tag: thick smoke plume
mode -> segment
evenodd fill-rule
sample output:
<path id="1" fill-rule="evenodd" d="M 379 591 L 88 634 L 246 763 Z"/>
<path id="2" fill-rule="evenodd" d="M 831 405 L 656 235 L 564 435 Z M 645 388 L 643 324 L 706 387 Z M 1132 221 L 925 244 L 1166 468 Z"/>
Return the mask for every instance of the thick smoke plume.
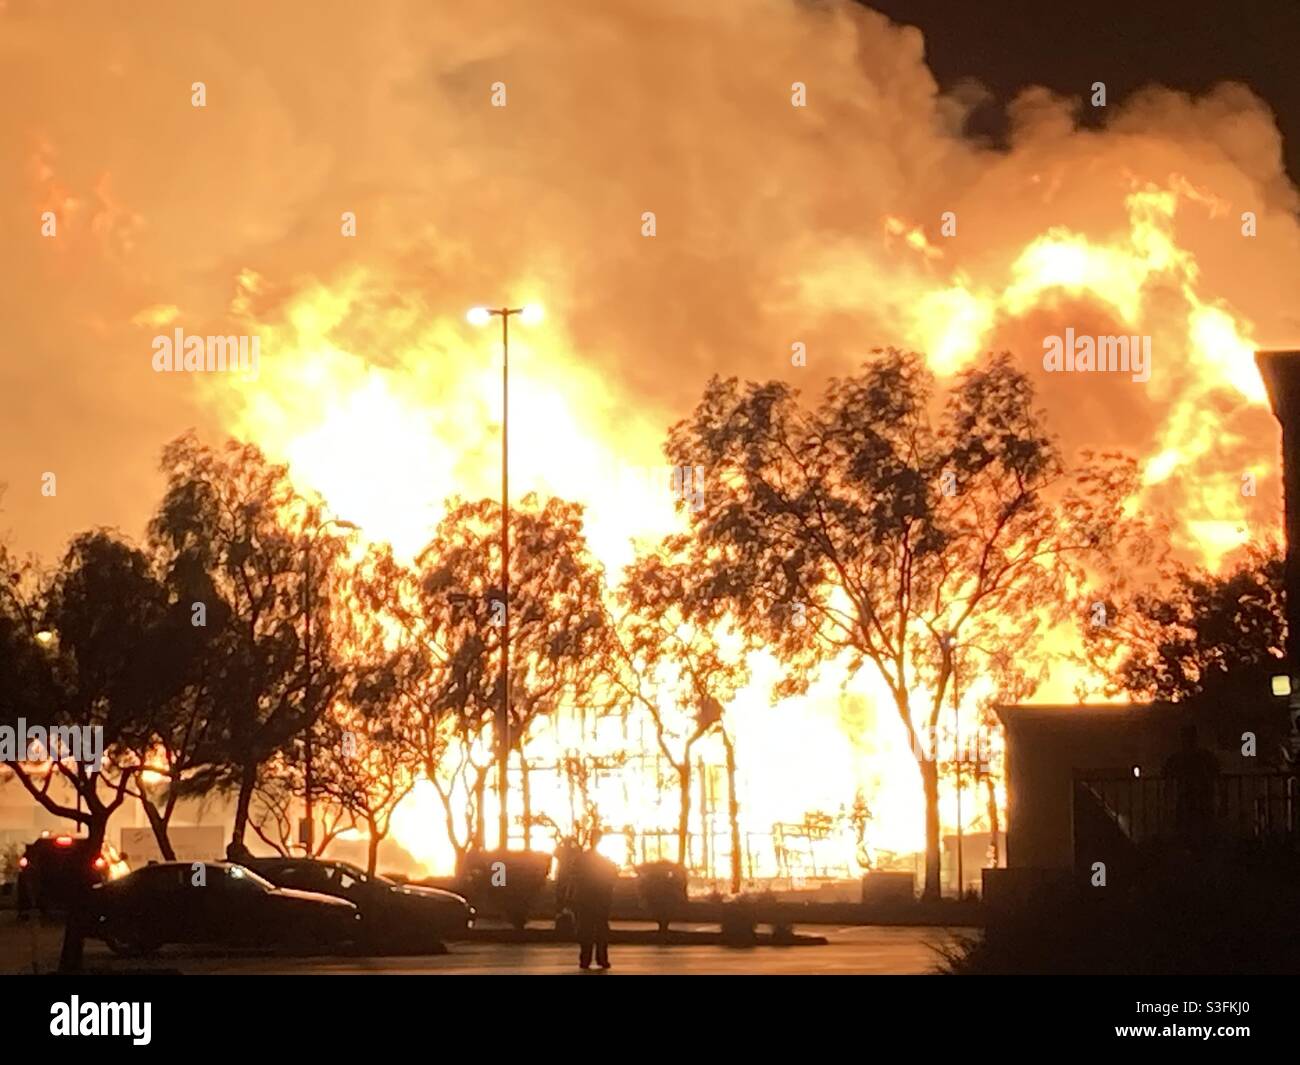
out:
<path id="1" fill-rule="evenodd" d="M 9 2 L 0 15 L 3 267 L 5 520 L 21 544 L 52 552 L 72 530 L 103 521 L 136 531 L 155 497 L 155 459 L 162 441 L 193 424 L 213 439 L 231 429 L 256 437 L 334 495 L 351 491 L 303 441 L 313 441 L 370 486 L 336 505 L 357 510 L 400 492 L 405 513 L 430 520 L 447 490 L 489 491 L 496 455 L 493 341 L 462 323 L 471 303 L 542 299 L 549 325 L 520 343 L 519 485 L 584 494 L 583 483 L 609 474 L 589 451 L 613 447 L 614 463 L 654 464 L 662 427 L 692 402 L 708 373 L 795 377 L 811 389 L 882 343 L 925 348 L 942 371 L 1006 346 L 1038 368 L 1044 333 L 1075 329 L 1154 336 L 1153 380 L 1143 387 L 1111 376 L 1038 375 L 1047 407 L 1068 443 L 1124 447 L 1149 458 L 1174 445 L 1151 495 L 1221 496 L 1206 480 L 1272 464 L 1272 434 L 1258 402 L 1248 348 L 1294 338 L 1293 280 L 1300 270 L 1295 191 L 1282 169 L 1278 134 L 1265 102 L 1231 84 L 1198 99 L 1156 88 L 1109 111 L 1104 131 L 1075 128 L 1090 86 L 1072 101 L 1030 88 L 1011 104 L 1011 148 L 997 151 L 961 136 L 969 93 L 943 96 L 926 66 L 921 34 L 856 5 L 778 0 L 528 3 L 471 4 L 134 4 L 129 17 L 97 5 Z M 179 324 L 194 333 L 259 332 L 263 337 L 260 380 L 233 384 L 151 370 L 150 338 Z M 1051 235 L 1113 250 L 1108 276 L 1025 253 Z M 1244 512 L 1201 517 L 1272 522 L 1277 492 L 1264 486 Z M 1209 309 L 1206 345 L 1189 335 L 1189 296 Z M 529 462 L 531 435 L 570 444 L 567 458 L 543 446 Z M 40 496 L 40 474 L 59 474 L 57 498 Z M 340 236 L 341 212 L 356 212 L 357 236 Z M 39 233 L 44 210 L 58 216 L 57 238 Z M 1131 199 L 1157 190 L 1173 198 L 1153 207 Z M 1242 236 L 1242 211 L 1257 215 L 1257 236 Z M 191 106 L 193 82 L 206 83 L 206 107 Z M 791 366 L 793 343 L 806 344 L 807 367 Z M 943 212 L 955 212 L 956 235 L 941 234 Z M 806 86 L 806 107 L 792 106 L 793 83 Z M 656 236 L 642 236 L 646 211 L 655 212 Z M 504 85 L 506 107 L 492 106 L 493 83 Z M 366 433 L 367 415 L 390 431 Z"/>

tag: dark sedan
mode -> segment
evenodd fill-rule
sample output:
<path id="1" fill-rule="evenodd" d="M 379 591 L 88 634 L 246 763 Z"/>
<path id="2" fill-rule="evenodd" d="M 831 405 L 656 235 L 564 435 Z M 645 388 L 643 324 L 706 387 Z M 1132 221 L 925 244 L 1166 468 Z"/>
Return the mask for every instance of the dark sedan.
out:
<path id="1" fill-rule="evenodd" d="M 462 896 L 439 889 L 399 884 L 379 875 L 371 875 L 347 862 L 285 858 L 253 860 L 252 866 L 270 881 L 285 888 L 295 888 L 328 894 L 354 903 L 361 909 L 367 944 L 379 948 L 438 949 L 443 939 L 456 938 L 474 923 L 475 911 Z"/>
<path id="2" fill-rule="evenodd" d="M 304 949 L 345 944 L 360 940 L 361 914 L 355 905 L 333 896 L 280 888 L 242 865 L 217 862 L 166 862 L 153 864 L 93 889 L 96 932 L 116 954 L 147 953 L 165 944 L 275 945 Z"/>

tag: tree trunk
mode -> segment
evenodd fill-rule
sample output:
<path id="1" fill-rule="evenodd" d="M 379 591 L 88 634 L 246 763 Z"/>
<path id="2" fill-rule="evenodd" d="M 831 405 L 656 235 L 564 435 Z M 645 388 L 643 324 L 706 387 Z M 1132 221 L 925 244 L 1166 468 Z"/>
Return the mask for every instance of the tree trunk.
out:
<path id="1" fill-rule="evenodd" d="M 691 806 L 690 788 L 691 778 L 689 758 L 689 752 L 685 761 L 677 767 L 679 778 L 678 856 L 678 863 L 689 870 L 689 818 Z"/>
<path id="2" fill-rule="evenodd" d="M 728 809 L 731 839 L 731 894 L 736 895 L 740 893 L 742 874 L 741 838 L 738 815 L 739 807 L 736 780 L 736 768 L 734 746 L 724 731 L 722 735 L 726 756 L 726 768 L 728 783 L 729 809 Z"/>
<path id="3" fill-rule="evenodd" d="M 249 816 L 251 800 L 256 783 L 258 765 L 249 754 L 247 763 L 244 768 L 235 815 L 232 837 L 232 842 L 243 843 Z"/>
<path id="4" fill-rule="evenodd" d="M 65 932 L 58 969 L 62 973 L 78 973 L 82 971 L 84 960 L 84 943 L 90 928 L 91 888 L 82 878 L 66 917 Z M 88 827 L 88 844 L 91 855 L 96 854 L 102 849 L 106 834 L 109 812 L 88 799 L 87 805 L 92 815 Z"/>
<path id="5" fill-rule="evenodd" d="M 462 868 L 472 840 L 472 820 L 466 824 L 466 841 L 462 844 L 456 830 L 456 825 L 450 793 L 445 793 L 430 775 L 430 781 L 433 785 L 442 803 L 444 810 L 444 818 L 448 839 L 456 856 L 455 869 L 458 876 Z M 472 818 L 472 814 L 467 811 L 467 817 Z"/>
<path id="6" fill-rule="evenodd" d="M 474 791 L 476 811 L 474 830 L 474 841 L 475 849 L 481 852 L 486 850 L 485 840 L 486 826 L 485 808 L 486 786 L 486 769 L 478 773 Z"/>
<path id="7" fill-rule="evenodd" d="M 922 895 L 923 900 L 932 901 L 942 898 L 940 852 L 940 832 L 938 778 L 938 764 L 933 758 L 917 759 L 923 783 L 925 801 L 926 856 L 924 889 Z"/>
<path id="8" fill-rule="evenodd" d="M 168 832 L 168 821 L 152 802 L 144 795 L 142 786 L 140 801 L 153 832 L 161 854 L 164 861 L 176 861 L 174 851 L 170 842 Z"/>
<path id="9" fill-rule="evenodd" d="M 518 749 L 521 773 L 521 789 L 523 813 L 524 837 L 524 850 L 531 850 L 532 813 L 531 798 L 530 776 L 529 767 L 521 744 Z"/>
<path id="10" fill-rule="evenodd" d="M 373 818 L 368 820 L 369 836 L 367 859 L 367 873 L 371 878 L 376 874 L 378 850 L 382 837 Z"/>

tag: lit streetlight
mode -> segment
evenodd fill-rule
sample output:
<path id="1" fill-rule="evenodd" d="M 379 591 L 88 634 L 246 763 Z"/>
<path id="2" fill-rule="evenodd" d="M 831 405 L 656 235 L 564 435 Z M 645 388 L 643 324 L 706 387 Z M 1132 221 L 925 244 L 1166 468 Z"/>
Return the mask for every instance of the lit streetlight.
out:
<path id="1" fill-rule="evenodd" d="M 479 327 L 488 324 L 493 316 L 500 317 L 502 325 L 503 362 L 502 379 L 502 435 L 501 544 L 502 590 L 501 679 L 502 699 L 498 710 L 497 731 L 498 748 L 499 846 L 503 851 L 508 849 L 508 760 L 510 747 L 509 624 L 509 562 L 508 437 L 508 327 L 510 317 L 518 315 L 522 323 L 531 325 L 542 321 L 543 311 L 540 305 L 530 304 L 517 308 L 502 307 L 498 308 L 474 307 L 467 313 L 467 321 Z"/>

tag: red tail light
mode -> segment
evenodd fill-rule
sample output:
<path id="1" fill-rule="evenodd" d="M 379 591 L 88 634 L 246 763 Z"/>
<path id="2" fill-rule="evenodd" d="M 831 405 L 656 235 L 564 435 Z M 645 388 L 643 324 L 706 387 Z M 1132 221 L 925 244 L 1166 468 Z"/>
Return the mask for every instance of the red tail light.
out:
<path id="1" fill-rule="evenodd" d="M 65 847 L 71 846 L 73 842 L 73 837 L 65 835 L 56 836 L 54 841 L 56 846 Z"/>
<path id="2" fill-rule="evenodd" d="M 98 870 L 104 870 L 107 866 L 107 862 L 101 855 L 93 861 L 93 867 Z"/>

